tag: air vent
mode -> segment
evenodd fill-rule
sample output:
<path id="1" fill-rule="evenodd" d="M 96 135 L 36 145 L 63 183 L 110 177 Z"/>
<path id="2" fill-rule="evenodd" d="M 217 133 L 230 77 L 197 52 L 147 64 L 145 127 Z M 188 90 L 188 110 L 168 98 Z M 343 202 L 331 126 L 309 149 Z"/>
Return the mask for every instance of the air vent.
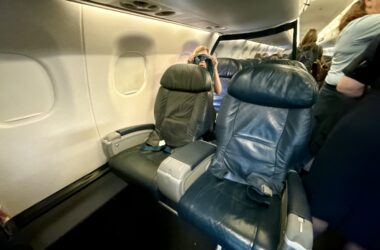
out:
<path id="1" fill-rule="evenodd" d="M 133 11 L 144 12 L 156 12 L 161 10 L 161 9 L 158 5 L 149 3 L 150 2 L 144 1 L 135 1 L 121 0 L 120 3 L 121 6 L 125 8 Z"/>
<path id="2" fill-rule="evenodd" d="M 150 5 L 146 8 L 153 11 L 155 11 L 161 9 L 156 5 Z"/>
<path id="3" fill-rule="evenodd" d="M 155 13 L 155 15 L 160 16 L 171 16 L 175 14 L 175 12 L 173 11 L 163 11 Z"/>
<path id="4" fill-rule="evenodd" d="M 159 5 L 154 3 L 150 3 L 149 1 L 141 1 L 125 0 L 121 0 L 120 2 L 120 6 L 131 11 L 135 12 L 139 12 L 157 16 L 162 17 L 172 16 L 176 14 L 176 12 L 171 9 Z"/>
<path id="5" fill-rule="evenodd" d="M 145 8 L 150 5 L 148 4 L 150 3 L 143 1 L 133 1 L 133 3 L 136 7 Z"/>

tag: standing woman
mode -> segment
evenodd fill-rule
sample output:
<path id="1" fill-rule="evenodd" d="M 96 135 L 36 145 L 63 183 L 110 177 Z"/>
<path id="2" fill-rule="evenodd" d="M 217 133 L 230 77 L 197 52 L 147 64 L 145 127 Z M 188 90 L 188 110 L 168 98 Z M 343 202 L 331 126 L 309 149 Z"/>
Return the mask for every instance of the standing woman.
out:
<path id="1" fill-rule="evenodd" d="M 380 102 L 380 35 L 378 35 L 360 57 L 353 61 L 344 71 L 345 75 L 338 80 L 337 90 L 343 94 L 351 98 L 361 97 L 354 109 L 340 120 L 331 132 L 324 146 L 317 155 L 309 173 L 304 179 L 304 183 L 310 205 L 314 231 L 316 235 L 329 227 L 342 234 L 347 241 L 346 250 L 351 249 L 379 249 L 380 223 L 380 194 L 378 190 L 378 184 L 380 173 L 380 156 L 379 152 L 380 146 L 380 118 L 379 114 Z M 365 86 L 371 86 L 370 90 L 363 96 Z"/>
<path id="2" fill-rule="evenodd" d="M 313 63 L 317 61 L 317 60 L 321 60 L 322 54 L 322 48 L 318 45 L 316 43 L 318 38 L 317 31 L 316 29 L 310 29 L 306 34 L 302 40 L 302 41 L 297 49 L 297 60 L 303 63 L 306 67 L 310 74 L 311 72 L 312 74 L 312 69 Z"/>
<path id="3" fill-rule="evenodd" d="M 222 91 L 222 87 L 217 67 L 218 63 L 216 57 L 210 55 L 209 53 L 209 49 L 205 46 L 201 45 L 196 48 L 195 49 L 192 54 L 188 59 L 188 63 L 191 63 L 196 64 L 203 68 L 207 69 L 209 71 L 214 83 L 214 92 L 219 96 Z"/>
<path id="4" fill-rule="evenodd" d="M 348 12 L 342 18 L 339 27 L 341 31 L 335 46 L 335 51 L 332 58 L 332 64 L 325 80 L 325 84 L 321 88 L 318 99 L 314 107 L 315 126 L 310 143 L 311 154 L 316 155 L 324 143 L 328 135 L 338 120 L 352 108 L 355 103 L 352 99 L 348 98 L 336 91 L 336 86 L 339 80 L 343 75 L 343 69 L 349 65 L 355 57 L 359 56 L 368 46 L 371 41 L 376 35 L 380 33 L 380 14 L 375 14 L 380 12 L 380 0 L 360 0 L 353 4 Z"/>

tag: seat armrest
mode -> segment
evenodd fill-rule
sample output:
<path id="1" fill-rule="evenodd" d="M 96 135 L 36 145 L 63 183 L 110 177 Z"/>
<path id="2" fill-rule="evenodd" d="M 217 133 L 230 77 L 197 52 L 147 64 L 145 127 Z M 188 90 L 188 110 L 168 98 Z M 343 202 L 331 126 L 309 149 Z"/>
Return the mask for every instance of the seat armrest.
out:
<path id="1" fill-rule="evenodd" d="M 311 215 L 309 206 L 304 188 L 301 180 L 297 172 L 293 171 L 289 171 L 287 177 L 287 216 L 286 229 L 283 242 L 281 249 L 312 249 L 313 241 L 313 232 L 311 220 Z"/>
<path id="2" fill-rule="evenodd" d="M 155 127 L 154 124 L 141 124 L 143 125 L 132 126 L 117 130 L 108 134 L 103 138 L 102 143 L 103 149 L 108 159 L 116 155 L 122 151 L 140 144 L 144 143 L 147 139 Z"/>
<path id="3" fill-rule="evenodd" d="M 288 213 L 292 213 L 297 215 L 310 221 L 311 219 L 311 215 L 305 191 L 300 177 L 297 172 L 293 171 L 290 171 L 287 176 L 288 194 Z"/>
<path id="4" fill-rule="evenodd" d="M 134 132 L 142 131 L 144 130 L 148 130 L 152 131 L 155 127 L 155 125 L 153 124 L 141 124 L 143 125 L 138 125 L 125 128 L 123 128 L 115 131 L 118 133 L 122 136 L 133 133 Z"/>
<path id="5" fill-rule="evenodd" d="M 173 153 L 169 156 L 189 166 L 191 171 L 192 170 L 202 161 L 206 158 L 214 153 L 217 147 L 213 144 L 205 141 L 196 141 L 182 147 L 175 149 Z"/>
<path id="6" fill-rule="evenodd" d="M 173 153 L 160 164 L 157 174 L 157 181 L 159 189 L 166 197 L 177 203 L 188 188 L 199 176 L 205 172 L 209 165 L 212 157 L 216 149 L 216 145 L 203 141 L 196 141 L 180 148 L 176 148 Z"/>

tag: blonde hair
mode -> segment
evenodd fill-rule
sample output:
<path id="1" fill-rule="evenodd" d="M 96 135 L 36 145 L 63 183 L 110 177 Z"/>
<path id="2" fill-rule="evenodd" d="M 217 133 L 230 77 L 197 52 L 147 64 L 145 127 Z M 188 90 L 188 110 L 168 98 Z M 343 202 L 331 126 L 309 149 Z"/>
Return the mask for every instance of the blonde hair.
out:
<path id="1" fill-rule="evenodd" d="M 314 29 L 309 29 L 309 30 L 306 34 L 302 40 L 301 45 L 302 46 L 307 45 L 311 43 L 316 42 L 318 38 L 317 31 L 317 30 L 313 28 Z"/>
<path id="2" fill-rule="evenodd" d="M 356 19 L 365 15 L 367 15 L 365 1 L 358 1 L 354 3 L 350 8 L 344 15 L 341 19 L 338 27 L 339 31 L 342 31 L 347 24 Z"/>
<path id="3" fill-rule="evenodd" d="M 206 50 L 209 55 L 209 50 L 207 46 L 201 45 L 197 47 L 196 47 L 193 52 L 192 55 L 195 56 L 200 52 Z"/>

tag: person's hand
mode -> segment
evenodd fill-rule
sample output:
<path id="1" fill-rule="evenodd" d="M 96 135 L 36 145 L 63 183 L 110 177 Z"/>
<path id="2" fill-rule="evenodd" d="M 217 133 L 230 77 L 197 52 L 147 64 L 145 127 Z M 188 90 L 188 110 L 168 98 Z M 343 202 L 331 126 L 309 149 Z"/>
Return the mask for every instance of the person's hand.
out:
<path id="1" fill-rule="evenodd" d="M 193 63 L 194 59 L 194 55 L 192 55 L 188 58 L 187 62 L 189 63 Z"/>
<path id="2" fill-rule="evenodd" d="M 218 62 L 218 61 L 215 56 L 211 56 L 212 61 L 214 68 L 217 68 Z"/>

